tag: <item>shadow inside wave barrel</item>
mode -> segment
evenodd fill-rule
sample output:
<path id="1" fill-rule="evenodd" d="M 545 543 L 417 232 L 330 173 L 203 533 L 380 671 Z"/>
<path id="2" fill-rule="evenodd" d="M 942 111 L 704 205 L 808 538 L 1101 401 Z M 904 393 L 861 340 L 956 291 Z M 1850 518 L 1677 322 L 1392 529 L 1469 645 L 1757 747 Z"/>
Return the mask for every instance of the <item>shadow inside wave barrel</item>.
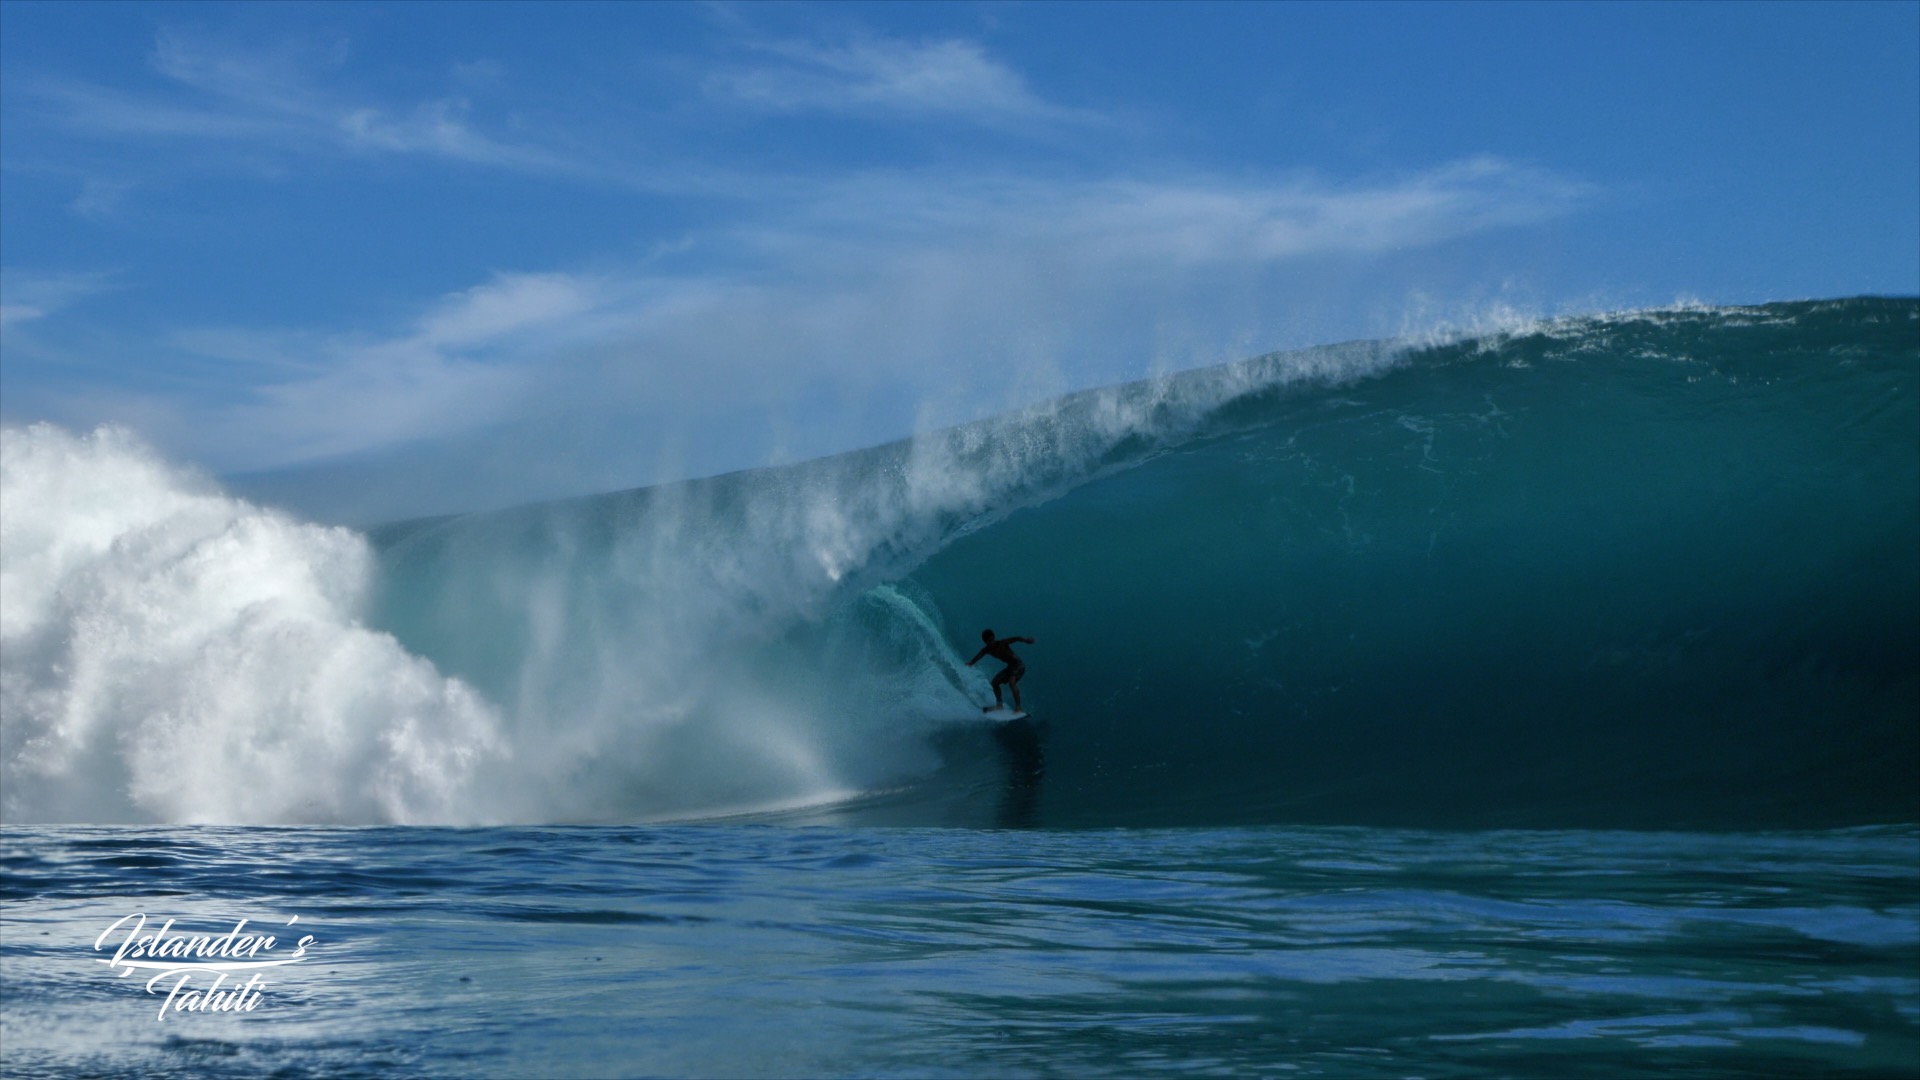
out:
<path id="1" fill-rule="evenodd" d="M 1920 820 L 1920 559 L 1920 304 L 1864 300 L 1594 321 L 1430 350 L 1374 380 L 1331 391 L 1253 395 L 1221 411 L 1217 429 L 955 540 L 912 574 L 952 627 L 983 626 L 1044 601 L 1044 618 L 1019 615 L 1046 644 L 1034 680 L 1096 721 L 1057 725 L 1048 746 L 1046 799 L 1032 804 L 1039 824 L 1064 827 L 1313 823 L 1458 827 L 1793 828 Z"/>

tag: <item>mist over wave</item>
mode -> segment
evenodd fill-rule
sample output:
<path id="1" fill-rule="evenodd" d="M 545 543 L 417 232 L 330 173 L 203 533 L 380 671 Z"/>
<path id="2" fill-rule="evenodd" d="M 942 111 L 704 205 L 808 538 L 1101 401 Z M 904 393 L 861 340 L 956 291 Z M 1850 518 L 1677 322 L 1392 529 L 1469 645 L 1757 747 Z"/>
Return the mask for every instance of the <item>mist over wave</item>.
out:
<path id="1" fill-rule="evenodd" d="M 80 438 L 43 424 L 0 434 L 0 597 L 0 764 L 7 821 L 422 822 L 476 816 L 470 783 L 479 762 L 502 753 L 495 710 L 471 691 L 358 619 L 374 577 L 374 554 L 364 538 L 346 530 L 302 524 L 222 496 L 208 482 L 162 462 L 128 433 L 108 428 Z"/>
<path id="2" fill-rule="evenodd" d="M 540 800 L 522 813 L 570 820 L 716 814 L 830 801 L 922 779 L 942 764 L 932 736 L 957 723 L 979 724 L 979 702 L 991 699 L 984 676 L 954 651 L 934 600 L 904 576 L 941 546 L 1096 477 L 1120 471 L 1209 423 L 1223 404 L 1258 389 L 1355 379 L 1390 367 L 1400 350 L 1371 343 L 1297 353 L 1071 396 L 999 418 L 831 458 L 610 495 L 375 531 L 387 573 L 374 617 L 446 670 L 469 681 L 512 716 L 517 763 Z"/>
<path id="3" fill-rule="evenodd" d="M 1920 516 L 1920 304 L 1859 300 L 1578 318 L 1444 342 L 1356 344 L 1291 353 L 1079 394 L 993 419 L 833 458 L 603 496 L 351 532 L 302 524 L 222 496 L 112 430 L 80 438 L 42 426 L 5 432 L 4 808 L 8 821 L 646 821 L 828 807 L 870 819 L 1007 823 L 1001 788 L 1026 786 L 1018 823 L 1078 825 L 1312 820 L 1414 824 L 1788 824 L 1920 819 L 1916 731 Z M 1045 725 L 1014 768 L 980 714 L 987 674 L 964 666 L 981 625 L 1037 637 L 1027 691 Z"/>

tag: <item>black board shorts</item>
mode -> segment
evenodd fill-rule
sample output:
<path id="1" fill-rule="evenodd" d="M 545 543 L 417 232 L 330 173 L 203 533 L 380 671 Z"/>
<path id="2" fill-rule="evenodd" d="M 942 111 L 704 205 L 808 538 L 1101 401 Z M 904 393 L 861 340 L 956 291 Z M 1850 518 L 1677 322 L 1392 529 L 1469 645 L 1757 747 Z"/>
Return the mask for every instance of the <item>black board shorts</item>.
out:
<path id="1" fill-rule="evenodd" d="M 992 685 L 1001 685 L 1023 677 L 1026 670 L 1024 662 L 1017 662 L 1008 666 L 992 679 Z"/>

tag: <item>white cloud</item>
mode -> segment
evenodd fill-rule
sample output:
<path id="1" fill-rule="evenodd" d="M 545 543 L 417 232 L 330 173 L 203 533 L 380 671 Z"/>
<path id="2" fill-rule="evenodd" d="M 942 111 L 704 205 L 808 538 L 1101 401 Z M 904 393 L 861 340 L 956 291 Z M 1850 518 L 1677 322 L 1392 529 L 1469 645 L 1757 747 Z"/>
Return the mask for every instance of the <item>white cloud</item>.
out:
<path id="1" fill-rule="evenodd" d="M 266 111 L 297 114 L 314 111 L 315 94 L 307 73 L 312 70 L 338 67 L 346 58 L 346 44 L 340 40 L 323 50 L 316 50 L 290 39 L 270 50 L 217 48 L 207 41 L 191 38 L 177 31 L 163 30 L 156 33 L 152 59 L 154 69 L 170 79 L 223 99 L 244 102 Z"/>
<path id="2" fill-rule="evenodd" d="M 1398 180 L 1365 186 L 1343 186 L 1303 181 L 1274 187 L 1113 184 L 1106 199 L 1069 218 L 1069 228 L 1154 250 L 1165 257 L 1185 261 L 1228 257 L 1268 260 L 1335 252 L 1374 252 L 1424 245 L 1492 227 L 1525 224 L 1562 214 L 1594 193 L 1591 186 L 1484 157 Z"/>
<path id="3" fill-rule="evenodd" d="M 399 101 L 356 87 L 346 42 L 285 40 L 263 47 L 237 46 L 169 29 L 156 33 L 150 60 L 158 85 L 126 89 L 29 72 L 9 80 L 15 109 L 98 139 L 195 146 L 194 164 L 273 174 L 283 171 L 285 156 L 413 157 L 662 194 L 764 200 L 768 178 L 702 164 L 635 139 L 635 128 L 601 114 L 578 130 L 530 121 L 525 97 L 507 110 L 504 69 L 492 60 L 458 64 L 439 74 L 447 92 Z M 1020 73 L 989 55 L 978 43 L 956 39 L 915 42 L 864 34 L 838 45 L 758 40 L 743 44 L 764 62 L 721 67 L 703 81 L 709 99 L 771 112 L 832 112 L 915 119 L 937 117 L 1018 135 L 1057 133 L 1067 126 L 1106 126 L 1102 114 L 1044 100 Z M 127 182 L 116 188 L 96 185 L 72 205 L 83 217 L 110 211 Z M 628 120 L 646 117 L 646 107 L 623 102 L 615 111 Z M 151 170 L 149 156 L 129 159 Z"/>
<path id="4" fill-rule="evenodd" d="M 460 162 L 533 172 L 590 174 L 591 168 L 539 147 L 496 139 L 482 132 L 470 121 L 471 105 L 465 98 L 452 97 L 427 102 L 399 111 L 362 107 L 340 113 L 333 121 L 334 130 L 355 150 L 431 156 Z"/>
<path id="5" fill-rule="evenodd" d="M 423 345 L 445 348 L 471 347 L 534 328 L 553 326 L 588 312 L 598 304 L 598 285 L 593 279 L 554 273 L 501 275 L 487 283 L 445 299 L 421 320 L 416 340 Z"/>
<path id="6" fill-rule="evenodd" d="M 546 173 L 587 172 L 585 167 L 536 144 L 494 137 L 473 120 L 471 101 L 457 94 L 407 104 L 375 103 L 324 84 L 318 75 L 340 67 L 347 56 L 344 41 L 321 49 L 285 44 L 266 50 L 225 47 L 164 30 L 156 35 L 152 66 L 175 90 L 174 95 L 134 94 L 83 82 L 38 78 L 20 82 L 21 91 L 50 110 L 54 118 L 72 128 L 102 136 L 226 143 L 304 153 L 363 153 L 425 156 L 508 169 Z M 455 71 L 448 79 L 473 84 L 465 74 Z"/>
<path id="7" fill-rule="evenodd" d="M 978 44 L 960 39 L 919 43 L 867 35 L 842 45 L 826 46 L 795 42 L 760 43 L 759 50 L 775 58 L 772 63 L 724 69 L 708 77 L 707 90 L 715 96 L 778 111 L 816 110 L 946 115 L 987 125 L 1013 121 L 1093 121 L 1096 114 L 1051 104 L 1035 94 L 1020 74 L 988 56 Z"/>
<path id="8" fill-rule="evenodd" d="M 1172 260 L 1177 263 L 1229 261 L 1262 262 L 1322 254 L 1371 252 L 1418 246 L 1493 227 L 1525 224 L 1565 214 L 1596 194 L 1592 185 L 1483 156 L 1420 173 L 1362 183 L 1341 183 L 1305 178 L 1264 182 L 1230 182 L 1211 177 L 1146 181 L 1121 179 L 1079 184 L 984 178 L 959 179 L 932 190 L 908 177 L 882 176 L 843 182 L 809 207 L 809 226 L 830 237 L 865 234 L 876 229 L 924 234 L 1021 236 L 1036 244 L 1069 247 L 1089 256 Z M 770 235 L 762 241 L 772 247 L 783 242 Z"/>
<path id="9" fill-rule="evenodd" d="M 0 328 L 13 327 L 45 317 L 111 287 L 113 275 L 105 273 L 39 273 L 10 268 L 0 269 Z"/>
<path id="10" fill-rule="evenodd" d="M 601 303 L 597 278 L 561 274 L 501 274 L 475 287 L 440 298 L 398 331 L 384 336 L 346 335 L 299 327 L 278 332 L 214 327 L 179 331 L 167 343 L 174 351 L 219 364 L 221 393 L 170 402 L 109 388 L 96 399 L 95 412 L 138 426 L 171 447 L 182 449 L 220 469 L 268 468 L 456 433 L 497 419 L 526 397 L 533 373 L 550 354 L 576 339 L 575 319 L 591 314 Z"/>
<path id="11" fill-rule="evenodd" d="M 82 218 L 97 219 L 107 218 L 118 212 L 127 194 L 134 186 L 131 182 L 97 177 L 89 177 L 83 181 L 81 192 L 68 207 Z"/>
<path id="12" fill-rule="evenodd" d="M 265 467 L 324 458 L 413 440 L 437 438 L 467 429 L 475 418 L 495 416 L 521 388 L 524 372 L 474 358 L 421 347 L 411 341 L 337 348 L 318 377 L 262 387 L 246 402 L 213 411 L 221 429 L 216 437 L 229 451 L 227 466 Z"/>
<path id="13" fill-rule="evenodd" d="M 215 107 L 202 103 L 173 104 L 154 101 L 150 96 L 128 94 L 87 83 L 64 80 L 40 79 L 21 82 L 21 93 L 49 106 L 55 118 L 78 130 L 102 136 L 128 136 L 148 138 L 182 138 L 217 141 L 284 139 L 296 137 L 302 128 L 266 109 Z"/>

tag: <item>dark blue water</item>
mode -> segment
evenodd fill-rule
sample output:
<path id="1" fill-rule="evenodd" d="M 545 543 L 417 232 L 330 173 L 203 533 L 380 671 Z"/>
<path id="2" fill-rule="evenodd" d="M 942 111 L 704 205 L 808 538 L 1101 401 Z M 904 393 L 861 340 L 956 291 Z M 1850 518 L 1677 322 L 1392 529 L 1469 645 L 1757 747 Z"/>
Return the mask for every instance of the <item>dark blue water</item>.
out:
<path id="1" fill-rule="evenodd" d="M 10 828 L 5 832 L 0 1021 L 7 1075 L 844 1076 L 1912 1076 L 1920 1066 L 1920 833 L 1907 827 L 1742 835 L 1279 828 L 1042 832 L 710 826 L 459 829 Z M 159 1012 L 165 997 L 109 972 L 95 938 L 131 912 L 177 919 L 181 931 L 223 935 L 240 918 L 313 936 L 307 959 L 269 971 L 251 1013 Z"/>

